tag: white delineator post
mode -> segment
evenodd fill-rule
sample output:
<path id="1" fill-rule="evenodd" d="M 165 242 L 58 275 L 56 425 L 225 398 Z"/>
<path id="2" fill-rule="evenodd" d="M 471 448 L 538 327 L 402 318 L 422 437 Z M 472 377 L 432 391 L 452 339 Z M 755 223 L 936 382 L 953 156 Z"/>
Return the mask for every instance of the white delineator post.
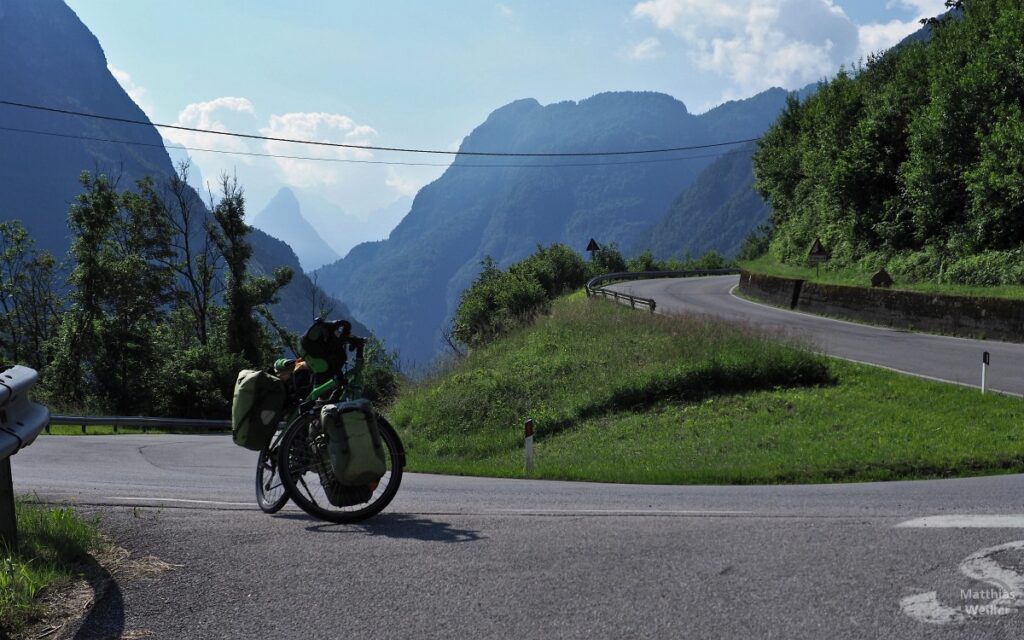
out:
<path id="1" fill-rule="evenodd" d="M 525 424 L 525 473 L 528 474 L 532 473 L 533 468 L 534 448 L 534 425 L 532 419 L 528 419 Z"/>
<path id="2" fill-rule="evenodd" d="M 986 376 L 987 368 L 990 363 L 990 353 L 986 351 L 983 354 L 982 368 L 981 385 L 981 390 L 983 394 L 986 392 Z"/>

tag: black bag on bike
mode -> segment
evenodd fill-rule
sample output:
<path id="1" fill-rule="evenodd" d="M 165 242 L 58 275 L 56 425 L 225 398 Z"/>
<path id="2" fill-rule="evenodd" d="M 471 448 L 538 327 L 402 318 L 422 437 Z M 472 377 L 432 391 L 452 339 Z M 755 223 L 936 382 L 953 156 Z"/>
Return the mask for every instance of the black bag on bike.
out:
<path id="1" fill-rule="evenodd" d="M 335 329 L 327 323 L 317 321 L 305 332 L 300 341 L 300 352 L 314 370 L 323 373 L 317 365 L 317 359 L 327 364 L 326 372 L 332 373 L 338 371 L 345 365 L 347 358 L 344 339 L 338 335 Z"/>
<path id="2" fill-rule="evenodd" d="M 286 399 L 286 388 L 278 377 L 266 371 L 260 370 L 243 370 L 238 375 L 234 389 L 232 405 L 232 433 L 235 444 L 251 450 L 260 450 L 268 445 L 282 417 Z"/>

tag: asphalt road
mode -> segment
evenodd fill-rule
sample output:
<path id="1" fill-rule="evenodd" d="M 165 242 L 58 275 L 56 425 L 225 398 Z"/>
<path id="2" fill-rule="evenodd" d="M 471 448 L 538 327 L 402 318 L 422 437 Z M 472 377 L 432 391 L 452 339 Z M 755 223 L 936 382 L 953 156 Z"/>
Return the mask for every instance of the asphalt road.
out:
<path id="1" fill-rule="evenodd" d="M 609 287 L 625 293 L 655 299 L 659 313 L 695 313 L 715 316 L 763 327 L 807 341 L 817 348 L 831 355 L 970 386 L 981 386 L 982 354 L 987 350 L 991 355 L 987 376 L 988 388 L 1024 396 L 1024 344 L 957 338 L 853 323 L 785 310 L 740 298 L 730 291 L 738 284 L 738 275 L 699 278 L 646 280 L 618 284 Z"/>
<path id="2" fill-rule="evenodd" d="M 289 508 L 275 517 L 258 512 L 253 500 L 254 454 L 233 446 L 227 436 L 44 436 L 13 459 L 16 488 L 46 501 L 77 503 L 82 511 L 101 513 L 101 526 L 138 557 L 153 555 L 180 568 L 150 576 L 122 575 L 79 630 L 69 630 L 64 637 L 273 638 L 554 638 L 692 637 L 707 638 L 1019 638 L 1024 632 L 1024 610 L 1008 615 L 979 615 L 947 624 L 920 621 L 902 610 L 901 601 L 935 591 L 939 605 L 962 609 L 975 603 L 960 590 L 977 591 L 989 602 L 990 583 L 967 577 L 961 565 L 975 552 L 1024 539 L 1024 517 L 994 523 L 969 517 L 1024 512 L 1024 476 L 935 481 L 817 486 L 689 487 L 613 485 L 408 475 L 396 500 L 383 514 L 359 526 L 326 525 Z M 1002 578 L 1024 573 L 1024 551 L 1010 550 L 994 555 Z M 898 525 L 938 515 L 960 515 L 957 529 Z"/>
<path id="3" fill-rule="evenodd" d="M 233 446 L 227 436 L 151 436 L 43 436 L 13 459 L 16 490 L 99 514 L 103 528 L 138 557 L 152 555 L 177 567 L 159 574 L 116 573 L 116 582 L 79 627 L 63 631 L 63 637 L 200 638 L 810 638 L 1024 638 L 1024 598 L 1009 598 L 1005 592 L 1024 593 L 1024 475 L 955 480 L 808 486 L 641 486 L 407 475 L 396 500 L 384 513 L 361 525 L 328 525 L 290 508 L 275 516 L 264 515 L 254 504 L 255 454 Z M 1024 390 L 1008 365 L 1013 346 L 942 338 L 855 326 L 762 308 L 727 295 L 734 278 L 627 284 L 640 294 L 659 296 L 660 308 L 700 310 L 786 328 L 834 353 L 969 383 L 969 370 L 958 374 L 954 364 L 984 346 L 993 352 L 993 382 L 1010 391 Z M 860 341 L 868 351 L 843 352 Z M 912 356 L 902 363 L 896 348 Z"/>

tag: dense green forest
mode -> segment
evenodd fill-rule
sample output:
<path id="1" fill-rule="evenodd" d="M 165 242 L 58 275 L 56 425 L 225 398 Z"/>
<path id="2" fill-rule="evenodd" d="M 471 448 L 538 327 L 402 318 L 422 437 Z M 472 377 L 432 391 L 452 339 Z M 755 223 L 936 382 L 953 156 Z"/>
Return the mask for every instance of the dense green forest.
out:
<path id="1" fill-rule="evenodd" d="M 802 262 L 814 238 L 820 237 L 832 254 L 833 267 L 886 268 L 903 278 L 980 285 L 1024 283 L 1024 38 L 1024 8 L 1018 0 L 965 0 L 947 3 L 953 11 L 931 23 L 931 37 L 921 41 L 909 41 L 850 70 L 844 70 L 804 101 L 791 97 L 779 119 L 761 140 L 754 159 L 757 188 L 773 208 L 770 253 L 781 262 Z"/>
<path id="2" fill-rule="evenodd" d="M 280 355 L 292 355 L 296 337 L 280 326 L 269 309 L 294 274 L 285 266 L 268 275 L 254 275 L 249 268 L 252 254 L 242 189 L 235 180 L 222 179 L 219 202 L 211 203 L 210 216 L 195 200 L 187 183 L 187 164 L 164 184 L 142 178 L 130 189 L 122 189 L 105 175 L 81 174 L 82 191 L 68 213 L 71 247 L 63 262 L 39 248 L 19 220 L 0 221 L 0 362 L 25 364 L 42 372 L 41 397 L 55 410 L 124 415 L 167 415 L 179 417 L 226 417 L 229 412 L 234 382 L 239 369 L 265 366 Z M 369 396 L 383 389 L 393 394 L 396 386 L 395 358 L 374 340 L 369 348 Z M 335 302 L 313 287 L 311 304 L 328 316 Z"/>

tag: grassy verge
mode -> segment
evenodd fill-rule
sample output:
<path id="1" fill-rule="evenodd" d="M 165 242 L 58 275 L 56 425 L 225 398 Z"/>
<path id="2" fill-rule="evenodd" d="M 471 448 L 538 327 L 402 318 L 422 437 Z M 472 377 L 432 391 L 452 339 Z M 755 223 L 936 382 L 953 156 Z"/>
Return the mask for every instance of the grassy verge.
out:
<path id="1" fill-rule="evenodd" d="M 800 279 L 827 284 L 868 287 L 873 272 L 850 268 L 844 269 L 822 268 L 818 271 L 813 267 L 798 266 L 782 264 L 766 256 L 755 260 L 742 262 L 739 267 L 753 272 L 783 277 Z M 894 289 L 898 289 L 957 296 L 1024 299 L 1024 286 L 998 286 L 984 287 L 922 281 L 910 281 L 894 275 Z"/>
<path id="2" fill-rule="evenodd" d="M 388 413 L 407 440 L 410 469 L 420 471 L 522 477 L 522 420 L 533 416 L 539 428 L 534 478 L 646 483 L 804 483 L 921 478 L 1024 471 L 1024 403 L 1016 399 L 905 376 L 872 367 L 827 359 L 749 331 L 705 320 L 651 316 L 601 301 L 563 300 L 556 303 L 552 316 L 471 355 L 450 373 L 406 391 Z"/>
<path id="3" fill-rule="evenodd" d="M 68 508 L 51 508 L 19 502 L 16 506 L 19 531 L 19 549 L 17 554 L 12 555 L 9 550 L 0 549 L 0 637 L 12 634 L 46 614 L 48 608 L 41 597 L 70 583 L 79 572 L 82 564 L 88 560 L 90 552 L 101 541 L 95 527 L 77 516 Z"/>

